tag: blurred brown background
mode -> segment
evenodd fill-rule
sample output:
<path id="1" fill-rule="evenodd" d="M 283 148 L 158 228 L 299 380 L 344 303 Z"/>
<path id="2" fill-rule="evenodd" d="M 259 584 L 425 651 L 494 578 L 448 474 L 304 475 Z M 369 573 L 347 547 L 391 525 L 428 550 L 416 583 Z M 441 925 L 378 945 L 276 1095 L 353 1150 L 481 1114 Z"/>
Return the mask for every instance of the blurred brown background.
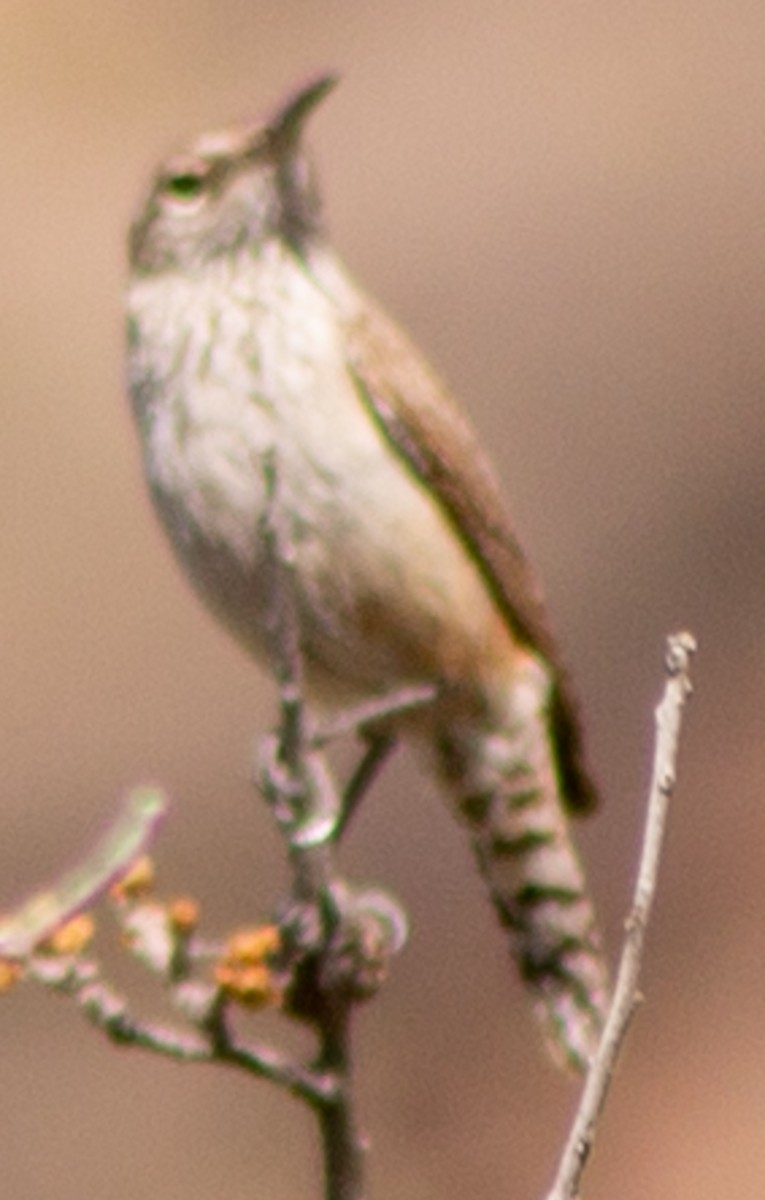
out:
<path id="1" fill-rule="evenodd" d="M 162 0 L 2 0 L 0 49 L 2 442 L 0 450 L 0 741 L 3 757 L 2 903 L 42 882 L 94 835 L 122 789 L 150 777 L 165 783 L 176 803 L 159 848 L 165 889 L 197 892 L 212 931 L 266 913 L 283 880 L 276 840 L 246 781 L 253 737 L 272 717 L 271 690 L 201 610 L 180 579 L 145 502 L 122 383 L 123 238 L 142 184 L 158 157 L 184 135 L 261 109 L 312 68 L 336 66 L 345 80 L 311 127 L 336 242 L 361 279 L 405 322 L 450 380 L 495 454 L 526 541 L 540 567 L 583 698 L 607 804 L 580 835 L 614 948 L 635 867 L 665 632 L 687 624 L 702 644 L 645 983 L 646 1003 L 634 1026 L 586 1185 L 588 1197 L 760 1200 L 765 1192 L 765 738 L 765 507 L 761 463 L 765 433 L 765 7 L 756 0 L 645 0 L 641 4 L 487 0 L 379 4 Z M 546 1066 L 460 833 L 405 759 L 371 796 L 346 851 L 348 873 L 392 886 L 410 907 L 415 933 L 381 999 L 359 1021 L 359 1069 L 365 1119 L 372 1138 L 371 1197 L 541 1197 L 576 1093 Z M 21 988 L 0 1005 L 4 1081 L 0 1117 L 3 1193 L 38 1200 L 149 1197 L 316 1198 L 314 1133 L 307 1115 L 268 1087 L 215 1069 L 181 1067 L 108 1047 L 64 1002 Z"/>

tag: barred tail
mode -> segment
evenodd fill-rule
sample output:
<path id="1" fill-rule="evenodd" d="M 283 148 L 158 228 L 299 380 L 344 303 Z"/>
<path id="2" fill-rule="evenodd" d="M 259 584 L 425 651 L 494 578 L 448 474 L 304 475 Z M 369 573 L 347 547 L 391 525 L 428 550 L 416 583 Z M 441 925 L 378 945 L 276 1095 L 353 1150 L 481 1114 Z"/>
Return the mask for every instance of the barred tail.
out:
<path id="1" fill-rule="evenodd" d="M 567 829 L 545 710 L 548 683 L 537 663 L 519 686 L 513 685 L 513 714 L 497 721 L 441 734 L 438 740 L 441 769 L 455 798 L 458 811 L 470 827 L 474 849 L 500 921 L 510 932 L 514 957 L 531 995 L 554 1059 L 573 1068 L 584 1070 L 596 1049 L 606 1014 L 609 990 L 608 973 L 583 870 Z"/>

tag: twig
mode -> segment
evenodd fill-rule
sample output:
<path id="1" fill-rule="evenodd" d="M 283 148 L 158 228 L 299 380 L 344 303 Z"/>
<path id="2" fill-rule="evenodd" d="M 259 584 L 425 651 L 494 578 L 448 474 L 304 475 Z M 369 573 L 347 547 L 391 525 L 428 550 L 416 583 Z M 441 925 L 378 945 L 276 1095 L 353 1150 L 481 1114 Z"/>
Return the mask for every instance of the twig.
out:
<path id="1" fill-rule="evenodd" d="M 349 1011 L 345 1011 L 337 1023 L 325 1023 L 321 1030 L 322 1048 L 318 1066 L 326 1070 L 338 1083 L 334 1096 L 315 1106 L 320 1126 L 325 1172 L 325 1200 L 360 1200 L 363 1195 L 363 1169 L 364 1143 L 357 1128 L 350 1080 Z"/>
<path id="2" fill-rule="evenodd" d="M 332 741 L 349 733 L 376 732 L 376 728 L 384 726 L 393 718 L 397 720 L 432 703 L 438 695 L 438 690 L 434 685 L 423 684 L 402 687 L 347 709 L 321 725 L 312 736 L 312 744 L 317 748 L 322 748 Z"/>
<path id="3" fill-rule="evenodd" d="M 130 1015 L 126 1002 L 100 975 L 97 965 L 92 961 L 74 958 L 70 959 L 36 956 L 27 962 L 28 973 L 50 988 L 73 998 L 87 1019 L 118 1045 L 137 1046 L 180 1062 L 224 1063 L 237 1066 L 251 1074 L 267 1079 L 314 1106 L 333 1103 L 336 1091 L 333 1080 L 327 1074 L 301 1066 L 271 1047 L 239 1042 L 226 1031 L 224 1035 L 213 1036 L 210 1032 L 181 1032 L 163 1025 L 137 1019 Z"/>
<path id="4" fill-rule="evenodd" d="M 396 722 L 433 703 L 438 689 L 430 685 L 411 685 L 359 704 L 346 710 L 320 726 L 311 737 L 311 748 L 322 749 L 336 739 L 350 733 L 356 734 L 365 744 L 362 754 L 350 778 L 345 785 L 330 833 L 332 840 L 338 844 L 346 832 L 351 820 L 381 769 L 396 746 L 397 736 L 393 729 Z"/>
<path id="5" fill-rule="evenodd" d="M 118 814 L 102 837 L 77 866 L 65 873 L 46 890 L 33 895 L 16 910 L 0 921 L 0 956 L 11 959 L 22 959 L 33 953 L 34 949 L 59 927 L 87 908 L 92 907 L 114 882 L 127 872 L 132 863 L 146 852 L 156 835 L 157 829 L 167 809 L 167 802 L 162 792 L 152 788 L 139 788 L 130 793 L 124 801 Z"/>
<path id="6" fill-rule="evenodd" d="M 648 807 L 640 864 L 611 1006 L 598 1050 L 591 1066 L 552 1190 L 548 1193 L 547 1200 L 576 1200 L 583 1171 L 589 1156 L 626 1031 L 639 1001 L 637 982 L 642 961 L 645 935 L 654 900 L 669 803 L 675 785 L 677 756 L 683 709 L 691 690 L 689 665 L 697 644 L 692 635 L 684 632 L 668 637 L 665 663 L 667 678 L 664 693 L 656 712 L 656 742 Z"/>
<path id="7" fill-rule="evenodd" d="M 377 733 L 369 733 L 366 738 L 366 745 L 363 753 L 343 791 L 341 808 L 333 832 L 333 839 L 338 843 L 346 832 L 352 818 L 377 775 L 396 745 L 395 734 L 380 729 Z"/>

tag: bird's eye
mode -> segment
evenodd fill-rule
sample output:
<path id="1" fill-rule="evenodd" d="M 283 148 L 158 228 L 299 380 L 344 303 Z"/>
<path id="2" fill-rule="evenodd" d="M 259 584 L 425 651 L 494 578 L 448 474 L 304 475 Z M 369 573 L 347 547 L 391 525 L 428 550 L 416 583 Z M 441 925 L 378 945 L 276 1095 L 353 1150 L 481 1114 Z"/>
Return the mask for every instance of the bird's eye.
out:
<path id="1" fill-rule="evenodd" d="M 169 176 L 164 183 L 164 189 L 167 195 L 176 200 L 186 202 L 195 200 L 201 196 L 205 190 L 206 178 L 205 173 L 187 170 Z"/>

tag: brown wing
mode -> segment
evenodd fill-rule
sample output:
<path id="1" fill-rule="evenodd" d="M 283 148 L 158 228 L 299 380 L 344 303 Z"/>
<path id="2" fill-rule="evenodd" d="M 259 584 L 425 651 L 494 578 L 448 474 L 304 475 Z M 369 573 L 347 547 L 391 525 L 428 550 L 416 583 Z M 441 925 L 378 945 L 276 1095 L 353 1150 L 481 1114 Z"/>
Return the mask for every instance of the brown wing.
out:
<path id="1" fill-rule="evenodd" d="M 551 665 L 554 682 L 549 714 L 564 798 L 570 809 L 583 812 L 593 807 L 597 794 L 585 766 L 577 707 L 549 623 L 538 581 L 513 534 L 501 492 L 469 426 L 442 385 L 406 337 L 388 318 L 370 305 L 347 323 L 348 366 L 360 396 L 392 446 L 439 500 L 453 527 L 480 569 L 515 638 Z"/>

